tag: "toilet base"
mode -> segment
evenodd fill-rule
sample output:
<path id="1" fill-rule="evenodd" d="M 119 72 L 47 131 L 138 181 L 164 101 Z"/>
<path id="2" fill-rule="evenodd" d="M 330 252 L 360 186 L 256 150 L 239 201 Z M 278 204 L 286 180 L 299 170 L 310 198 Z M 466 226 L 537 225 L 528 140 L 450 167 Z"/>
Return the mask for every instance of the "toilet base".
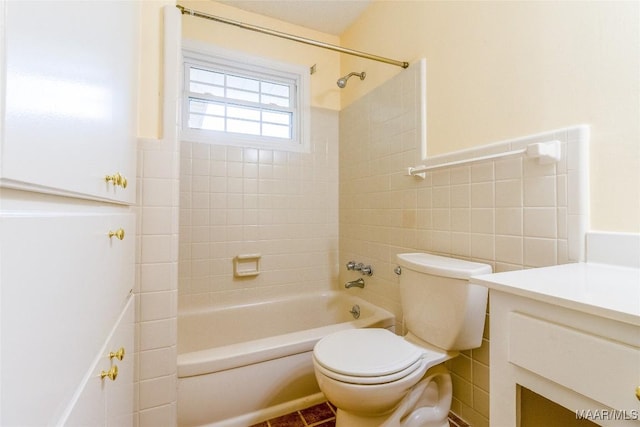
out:
<path id="1" fill-rule="evenodd" d="M 336 418 L 336 427 L 449 427 L 448 414 L 451 406 L 452 394 L 452 386 L 451 377 L 447 369 L 441 364 L 430 369 L 422 380 L 412 388 L 393 411 L 378 415 L 368 414 L 360 414 L 347 412 L 338 408 Z"/>
<path id="2" fill-rule="evenodd" d="M 338 409 L 336 417 L 336 427 L 450 427 L 448 417 L 443 420 L 432 421 L 410 419 L 399 422 L 391 419 L 391 414 L 387 414 L 386 416 L 374 417 L 366 417 L 348 413 L 347 413 Z"/>
<path id="3" fill-rule="evenodd" d="M 347 412 L 343 410 L 338 409 L 336 412 L 336 427 L 345 427 L 349 426 L 354 427 L 379 427 L 384 425 L 385 421 L 389 418 L 391 414 L 376 417 L 372 416 L 373 417 L 364 416 Z"/>

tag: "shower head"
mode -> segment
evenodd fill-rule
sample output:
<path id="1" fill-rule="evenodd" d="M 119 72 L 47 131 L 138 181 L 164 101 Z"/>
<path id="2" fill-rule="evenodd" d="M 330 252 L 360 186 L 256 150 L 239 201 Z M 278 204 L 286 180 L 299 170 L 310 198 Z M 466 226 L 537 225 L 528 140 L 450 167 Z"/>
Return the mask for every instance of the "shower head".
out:
<path id="1" fill-rule="evenodd" d="M 337 80 L 337 84 L 339 88 L 343 88 L 347 85 L 347 80 L 352 76 L 356 75 L 356 76 L 360 77 L 360 80 L 364 80 L 366 76 L 366 74 L 364 71 L 360 73 L 352 72 L 348 74 Z"/>

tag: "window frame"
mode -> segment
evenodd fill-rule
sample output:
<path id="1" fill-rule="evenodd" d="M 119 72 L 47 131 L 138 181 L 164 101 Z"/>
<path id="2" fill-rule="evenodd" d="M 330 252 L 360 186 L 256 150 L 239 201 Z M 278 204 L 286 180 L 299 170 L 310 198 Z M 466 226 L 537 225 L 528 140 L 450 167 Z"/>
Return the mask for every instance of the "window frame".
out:
<path id="1" fill-rule="evenodd" d="M 186 141 L 260 148 L 299 152 L 310 152 L 310 87 L 309 68 L 305 66 L 280 62 L 274 60 L 228 50 L 209 44 L 185 40 L 182 47 L 182 91 L 180 128 L 181 132 L 181 140 Z M 291 129 L 292 139 L 212 130 L 189 128 L 189 101 L 194 98 L 189 89 L 189 79 L 188 66 L 217 72 L 232 74 L 263 81 L 289 85 L 293 92 L 290 98 L 293 104 L 288 108 L 274 108 L 274 110 L 292 111 Z M 233 102 L 242 105 L 242 101 L 229 100 Z M 208 99 L 204 94 L 200 99 Z"/>

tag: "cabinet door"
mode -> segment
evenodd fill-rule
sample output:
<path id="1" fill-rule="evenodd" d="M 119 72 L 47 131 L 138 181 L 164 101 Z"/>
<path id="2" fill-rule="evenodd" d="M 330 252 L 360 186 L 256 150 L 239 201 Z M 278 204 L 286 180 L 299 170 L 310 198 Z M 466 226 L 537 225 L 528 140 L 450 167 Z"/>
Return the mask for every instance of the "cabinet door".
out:
<path id="1" fill-rule="evenodd" d="M 134 304 L 135 298 L 132 294 L 128 307 L 114 331 L 108 342 L 105 353 L 107 357 L 102 372 L 117 366 L 118 374 L 116 380 L 112 381 L 103 380 L 106 396 L 106 426 L 121 427 L 131 427 L 133 423 L 134 399 L 134 333 L 135 329 Z M 108 356 L 111 352 L 116 353 L 121 350 L 125 351 L 122 358 L 112 358 Z"/>
<path id="2" fill-rule="evenodd" d="M 96 359 L 96 363 L 92 367 L 86 382 L 81 385 L 77 398 L 72 403 L 69 409 L 69 416 L 62 420 L 61 424 L 69 427 L 80 426 L 104 426 L 129 427 L 133 426 L 134 376 L 134 297 L 131 296 L 126 306 Z M 117 366 L 117 375 L 113 380 L 108 376 L 104 375 Z M 123 349 L 123 354 L 117 353 Z"/>
<path id="3" fill-rule="evenodd" d="M 0 184 L 7 187 L 102 200 L 110 200 L 132 204 L 135 200 L 136 101 L 138 28 L 139 3 L 134 1 L 1 1 L 0 7 L 4 6 L 4 46 L 4 102 L 4 140 L 1 145 Z M 105 177 L 117 174 L 127 178 L 127 187 L 106 181 Z"/>
<path id="4" fill-rule="evenodd" d="M 0 288 L 2 292 L 0 314 L 2 331 L 0 348 L 2 403 L 0 425 L 48 425 L 58 420 L 70 401 L 118 317 L 133 287 L 134 267 L 135 215 L 127 212 L 120 214 L 40 214 L 0 213 Z M 108 233 L 124 229 L 123 241 Z"/>

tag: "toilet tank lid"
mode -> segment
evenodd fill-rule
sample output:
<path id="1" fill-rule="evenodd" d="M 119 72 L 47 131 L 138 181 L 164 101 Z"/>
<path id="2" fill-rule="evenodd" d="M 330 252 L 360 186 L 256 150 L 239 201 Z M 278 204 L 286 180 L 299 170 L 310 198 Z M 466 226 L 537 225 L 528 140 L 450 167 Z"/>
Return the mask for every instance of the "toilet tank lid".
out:
<path id="1" fill-rule="evenodd" d="M 488 274 L 492 272 L 492 268 L 490 265 L 481 263 L 434 255 L 425 253 L 405 253 L 403 254 L 397 254 L 397 261 L 401 267 L 423 273 L 439 276 L 457 279 L 469 279 L 472 275 Z"/>

